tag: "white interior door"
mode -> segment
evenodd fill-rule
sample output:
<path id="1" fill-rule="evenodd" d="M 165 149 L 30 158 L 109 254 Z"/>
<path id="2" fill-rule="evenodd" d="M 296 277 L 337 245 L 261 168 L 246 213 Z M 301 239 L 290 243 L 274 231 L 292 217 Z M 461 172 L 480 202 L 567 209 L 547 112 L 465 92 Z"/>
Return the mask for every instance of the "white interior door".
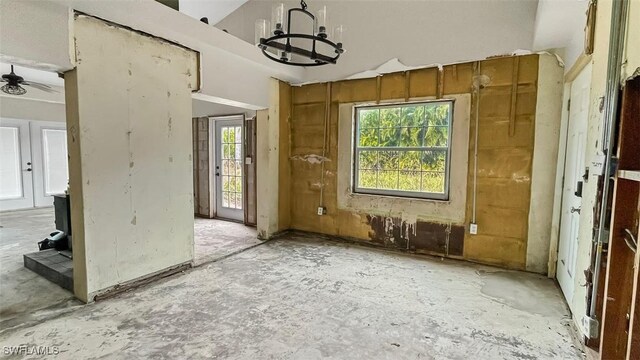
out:
<path id="1" fill-rule="evenodd" d="M 243 197 L 244 193 L 243 168 L 243 148 L 242 143 L 243 139 L 242 128 L 244 115 L 231 117 L 219 118 L 214 119 L 216 131 L 215 136 L 215 151 L 216 155 L 215 174 L 216 191 L 215 195 L 216 199 L 216 211 L 217 217 L 240 221 L 244 221 Z"/>
<path id="2" fill-rule="evenodd" d="M 585 172 L 585 151 L 589 104 L 591 72 L 591 66 L 587 65 L 571 85 L 571 89 L 567 141 L 562 199 L 557 269 L 557 279 L 568 303 L 571 308 L 575 281 L 576 264 L 580 215 L 582 199 L 579 195 L 579 183 L 584 181 L 583 176 Z"/>
<path id="3" fill-rule="evenodd" d="M 67 150 L 66 127 L 64 123 L 50 122 L 41 122 L 31 121 L 31 136 L 33 163 L 34 189 L 34 201 L 36 207 L 50 206 L 53 205 L 53 195 L 58 194 L 63 194 L 67 188 L 68 180 L 68 167 Z"/>
<path id="4" fill-rule="evenodd" d="M 30 147 L 29 124 L 27 121 L 23 121 L 8 119 L 0 119 L 0 210 L 10 210 L 33 207 L 32 164 Z"/>

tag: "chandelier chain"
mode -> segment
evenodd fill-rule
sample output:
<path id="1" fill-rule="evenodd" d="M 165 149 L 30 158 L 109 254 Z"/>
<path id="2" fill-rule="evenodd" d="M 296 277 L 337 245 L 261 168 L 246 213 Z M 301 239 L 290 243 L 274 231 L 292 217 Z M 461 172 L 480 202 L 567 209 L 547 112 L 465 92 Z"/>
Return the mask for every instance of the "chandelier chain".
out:
<path id="1" fill-rule="evenodd" d="M 302 9 L 305 10 L 307 9 L 307 5 L 305 1 L 303 0 L 301 0 L 300 4 Z"/>

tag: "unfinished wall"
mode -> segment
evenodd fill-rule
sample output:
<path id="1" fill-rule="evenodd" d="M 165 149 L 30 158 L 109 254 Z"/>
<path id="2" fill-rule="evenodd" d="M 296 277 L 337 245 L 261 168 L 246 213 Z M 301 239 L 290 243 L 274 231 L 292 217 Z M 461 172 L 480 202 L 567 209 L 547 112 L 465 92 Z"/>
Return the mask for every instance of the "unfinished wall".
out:
<path id="1" fill-rule="evenodd" d="M 72 207 L 75 294 L 82 300 L 91 301 L 94 295 L 114 286 L 190 262 L 193 257 L 193 207 L 191 111 L 191 92 L 197 88 L 197 53 L 160 40 L 83 15 L 76 15 L 74 22 L 75 55 L 78 67 L 65 76 L 70 166 L 70 191 Z"/>
<path id="2" fill-rule="evenodd" d="M 194 214 L 201 217 L 210 218 L 215 216 L 213 203 L 211 197 L 213 190 L 211 187 L 211 170 L 210 165 L 212 161 L 210 158 L 211 151 L 209 142 L 210 134 L 210 122 L 208 117 L 198 117 L 193 119 L 192 128 L 193 150 L 193 159 L 194 165 L 193 172 L 194 206 Z"/>
<path id="3" fill-rule="evenodd" d="M 289 85 L 271 78 L 269 93 L 269 109 L 257 111 L 256 121 L 257 131 L 257 157 L 256 161 L 257 173 L 257 222 L 258 238 L 267 239 L 281 231 L 289 228 L 289 203 L 291 198 L 288 191 L 290 184 L 290 172 L 288 162 L 290 135 L 288 123 L 291 106 L 291 89 Z"/>
<path id="4" fill-rule="evenodd" d="M 461 258 L 518 269 L 546 272 L 547 257 L 527 256 L 528 246 L 535 255 L 548 248 L 549 237 L 538 236 L 529 244 L 530 226 L 542 227 L 544 222 L 530 221 L 532 165 L 535 157 L 542 159 L 553 156 L 554 148 L 538 152 L 533 150 L 537 136 L 541 142 L 557 142 L 558 134 L 554 127 L 547 124 L 561 121 L 559 107 L 555 115 L 551 106 L 543 116 L 545 125 L 536 130 L 536 113 L 540 58 L 545 58 L 545 66 L 556 67 L 549 75 L 553 84 L 561 89 L 562 70 L 551 55 L 529 55 L 520 57 L 503 57 L 476 62 L 445 66 L 441 72 L 436 68 L 413 70 L 407 73 L 395 73 L 376 78 L 334 82 L 328 90 L 326 84 L 314 84 L 293 88 L 291 128 L 291 228 L 357 239 L 384 246 Z M 451 163 L 453 175 L 462 168 L 466 192 L 452 192 L 450 201 L 406 200 L 413 204 L 398 204 L 398 199 L 378 196 L 365 207 L 348 199 L 343 203 L 340 193 L 346 190 L 339 180 L 345 170 L 339 166 L 341 157 L 350 157 L 351 148 L 339 139 L 352 136 L 340 122 L 344 120 L 345 104 L 416 100 L 426 98 L 456 99 L 453 122 L 467 124 L 467 129 L 454 128 L 453 141 L 459 143 L 460 132 L 467 136 L 465 154 Z M 472 215 L 475 129 L 476 109 L 479 113 L 477 205 L 478 235 L 470 235 L 467 230 Z M 327 97 L 330 102 L 326 158 L 322 158 L 325 106 Z M 324 216 L 317 216 L 321 187 L 327 212 Z M 474 74 L 484 81 L 479 97 L 473 89 Z M 535 210 L 552 212 L 552 204 L 545 201 Z M 552 178 L 548 192 L 553 193 L 554 168 L 543 176 Z M 462 216 L 454 208 L 461 195 L 463 206 Z"/>

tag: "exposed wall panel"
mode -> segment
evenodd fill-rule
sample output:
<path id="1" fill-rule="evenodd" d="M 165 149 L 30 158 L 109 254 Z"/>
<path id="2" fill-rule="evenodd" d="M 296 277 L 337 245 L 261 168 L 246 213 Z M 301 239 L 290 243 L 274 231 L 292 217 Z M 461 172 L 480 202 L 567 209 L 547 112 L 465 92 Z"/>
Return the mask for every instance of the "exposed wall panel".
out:
<path id="1" fill-rule="evenodd" d="M 209 124 L 210 122 L 208 117 L 193 118 L 193 146 L 194 176 L 193 180 L 194 184 L 194 215 L 202 217 L 211 218 L 215 215 L 212 211 L 211 206 L 211 197 L 212 193 L 210 176 L 211 172 L 210 166 L 211 162 L 210 155 L 210 133 Z"/>
<path id="2" fill-rule="evenodd" d="M 538 55 L 494 58 L 474 63 L 465 63 L 445 66 L 441 72 L 435 67 L 385 75 L 380 78 L 338 81 L 332 84 L 327 159 L 323 160 L 325 171 L 323 184 L 320 160 L 305 157 L 321 154 L 326 94 L 326 84 L 314 84 L 293 88 L 291 131 L 291 228 L 358 239 L 385 246 L 422 252 L 441 254 L 518 269 L 526 269 L 530 220 L 532 164 L 534 160 L 538 96 Z M 440 206 L 427 211 L 405 206 L 397 209 L 382 197 L 373 196 L 370 202 L 350 207 L 340 203 L 340 194 L 346 190 L 339 177 L 348 176 L 349 169 L 338 166 L 342 157 L 351 158 L 350 150 L 345 150 L 339 135 L 350 131 L 349 124 L 340 126 L 342 107 L 353 103 L 383 101 L 390 99 L 403 100 L 409 88 L 410 101 L 442 94 L 445 98 L 473 94 L 474 72 L 478 64 L 488 82 L 480 92 L 479 114 L 477 220 L 479 230 L 477 235 L 470 235 L 466 230 L 471 219 L 471 205 L 473 198 L 473 155 L 475 123 L 476 96 L 472 96 L 468 126 L 467 164 L 462 171 L 467 178 L 462 219 Z M 557 141 L 558 133 L 546 128 L 539 137 L 550 142 Z M 328 215 L 316 215 L 322 186 L 324 194 L 324 204 Z M 547 259 L 537 259 L 533 271 L 546 272 Z M 550 109 L 548 121 L 560 120 L 560 114 Z M 548 65 L 561 69 L 555 59 Z M 542 243 L 550 241 L 539 237 L 534 241 Z M 400 214 L 383 217 L 379 214 L 392 214 L 397 210 Z M 538 249 L 548 249 L 548 244 L 541 244 Z M 553 81 L 562 81 L 562 70 L 557 78 Z"/>
<path id="3" fill-rule="evenodd" d="M 191 93 L 197 86 L 197 53 L 160 40 L 83 15 L 76 15 L 74 24 L 77 67 L 66 79 L 70 167 L 70 190 L 72 209 L 75 293 L 81 299 L 90 301 L 94 295 L 114 286 L 191 262 L 193 258 L 193 213 Z"/>

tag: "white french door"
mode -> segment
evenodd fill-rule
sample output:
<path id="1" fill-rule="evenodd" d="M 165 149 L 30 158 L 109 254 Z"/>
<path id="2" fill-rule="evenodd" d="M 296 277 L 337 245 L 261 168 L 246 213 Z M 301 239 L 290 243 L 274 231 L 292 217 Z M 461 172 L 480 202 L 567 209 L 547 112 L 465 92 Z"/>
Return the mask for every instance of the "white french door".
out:
<path id="1" fill-rule="evenodd" d="M 215 118 L 215 151 L 216 155 L 215 174 L 215 185 L 216 211 L 217 217 L 240 221 L 244 221 L 243 197 L 244 193 L 243 168 L 243 149 L 242 142 L 243 138 L 242 127 L 244 119 L 243 115 L 230 117 Z"/>
<path id="2" fill-rule="evenodd" d="M 34 203 L 36 207 L 51 206 L 53 203 L 53 195 L 64 193 L 67 188 L 68 182 L 68 169 L 66 128 L 65 124 L 50 122 L 39 122 L 31 121 L 32 158 L 34 166 L 33 171 Z"/>
<path id="3" fill-rule="evenodd" d="M 46 122 L 11 119 L 0 119 L 0 211 L 49 206 L 53 204 L 53 195 L 63 193 L 67 187 L 68 177 L 66 130 L 65 124 L 54 122 Z"/>
<path id="4" fill-rule="evenodd" d="M 564 176 L 561 211 L 557 269 L 557 278 L 568 304 L 571 308 L 575 283 L 576 263 L 579 239 L 579 228 L 582 199 L 581 194 L 581 188 L 584 181 L 586 140 L 590 92 L 591 66 L 587 65 L 570 86 L 570 104 L 568 122 L 567 144 L 565 157 Z"/>
<path id="5" fill-rule="evenodd" d="M 34 206 L 32 179 L 32 165 L 30 143 L 30 139 L 29 122 L 10 119 L 0 119 L 0 210 L 9 210 L 32 207 Z"/>

